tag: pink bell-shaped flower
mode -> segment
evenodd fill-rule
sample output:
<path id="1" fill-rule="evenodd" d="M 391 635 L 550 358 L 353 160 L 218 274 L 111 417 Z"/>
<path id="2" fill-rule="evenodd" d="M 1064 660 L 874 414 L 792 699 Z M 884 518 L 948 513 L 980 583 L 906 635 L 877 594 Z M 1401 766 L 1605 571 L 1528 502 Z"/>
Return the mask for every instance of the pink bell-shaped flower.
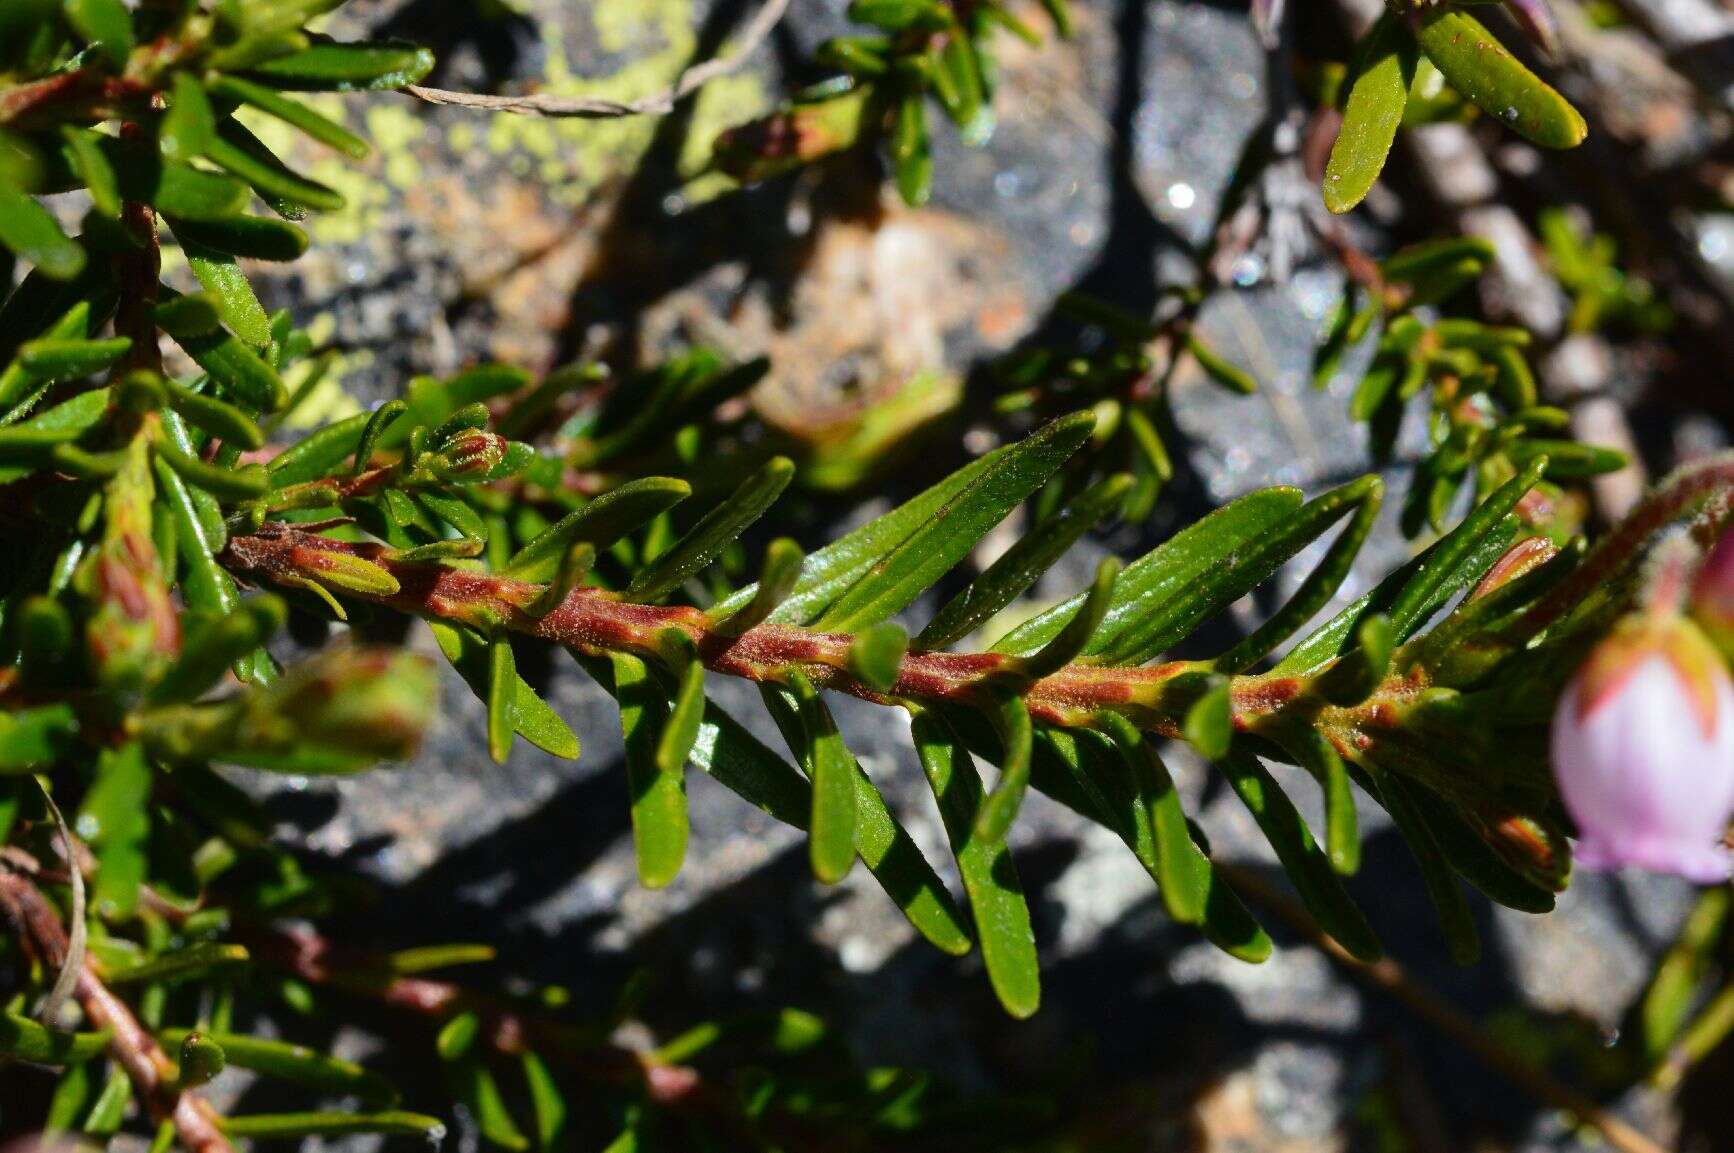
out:
<path id="1" fill-rule="evenodd" d="M 1716 652 L 1698 629 L 1677 615 L 1648 614 L 1627 619 L 1599 644 L 1560 699 L 1552 727 L 1551 756 L 1561 797 L 1580 830 L 1574 858 L 1587 869 L 1612 869 L 1630 865 L 1710 884 L 1729 878 L 1734 862 L 1723 842 L 1734 808 L 1734 684 Z"/>

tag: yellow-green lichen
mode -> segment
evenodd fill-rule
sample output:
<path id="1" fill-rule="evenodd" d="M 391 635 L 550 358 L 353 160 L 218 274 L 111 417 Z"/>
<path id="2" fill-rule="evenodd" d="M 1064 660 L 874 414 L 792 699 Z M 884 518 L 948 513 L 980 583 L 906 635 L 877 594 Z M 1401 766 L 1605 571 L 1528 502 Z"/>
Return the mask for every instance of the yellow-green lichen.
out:
<path id="1" fill-rule="evenodd" d="M 627 101 L 650 96 L 668 87 L 691 61 L 696 48 L 691 0 L 597 0 L 586 7 L 597 44 L 608 53 L 635 56 L 634 61 L 603 77 L 583 77 L 574 73 L 560 30 L 546 25 L 541 30 L 547 68 L 537 91 L 554 96 L 592 96 Z M 486 146 L 519 175 L 535 174 L 556 201 L 573 205 L 584 200 L 606 181 L 630 170 L 649 145 L 656 130 L 657 118 L 649 116 L 601 120 L 543 119 L 495 113 L 486 130 Z M 769 104 L 762 84 L 757 78 L 745 73 L 714 82 L 700 96 L 681 161 L 682 172 L 697 173 L 708 160 L 711 141 L 721 129 L 757 114 Z M 692 189 L 714 193 L 717 187 Z"/>

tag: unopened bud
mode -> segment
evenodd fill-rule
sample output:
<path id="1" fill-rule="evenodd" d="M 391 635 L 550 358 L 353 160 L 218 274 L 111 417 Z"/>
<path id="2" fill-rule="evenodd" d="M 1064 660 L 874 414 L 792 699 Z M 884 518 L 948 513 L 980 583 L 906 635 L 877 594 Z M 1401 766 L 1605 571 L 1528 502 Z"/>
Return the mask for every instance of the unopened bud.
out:
<path id="1" fill-rule="evenodd" d="M 1547 537 L 1528 537 L 1514 545 L 1490 568 L 1470 595 L 1472 601 L 1486 596 L 1539 567 L 1557 554 L 1559 550 Z"/>
<path id="2" fill-rule="evenodd" d="M 508 447 L 506 439 L 498 434 L 478 429 L 466 429 L 450 438 L 439 452 L 435 471 L 447 480 L 472 481 L 484 478 L 495 470 L 506 458 Z"/>
<path id="3" fill-rule="evenodd" d="M 1557 59 L 1559 52 L 1559 31 L 1557 19 L 1546 0 L 1504 0 L 1504 6 L 1515 22 L 1531 42 L 1549 57 Z"/>
<path id="4" fill-rule="evenodd" d="M 387 569 L 364 558 L 349 553 L 303 546 L 297 546 L 290 550 L 289 556 L 296 572 L 330 588 L 367 596 L 391 596 L 400 590 L 400 584 Z"/>
<path id="5" fill-rule="evenodd" d="M 87 647 L 100 676 L 110 684 L 135 685 L 150 679 L 180 651 L 179 621 L 162 562 L 152 537 L 151 502 L 155 493 L 144 442 L 141 437 L 124 453 L 123 464 L 105 490 L 103 539 L 80 571 L 79 588 L 91 604 L 86 630 Z"/>
<path id="6" fill-rule="evenodd" d="M 326 747 L 387 760 L 402 760 L 413 754 L 438 705 L 437 675 L 433 665 L 423 657 L 392 649 L 368 647 L 340 647 L 326 651 L 290 669 L 262 703 L 266 710 L 288 720 L 299 737 Z"/>
<path id="7" fill-rule="evenodd" d="M 716 167 L 728 175 L 749 184 L 799 167 L 853 146 L 859 138 L 865 102 L 861 93 L 853 92 L 794 106 L 729 129 L 718 136 L 713 149 Z"/>
<path id="8" fill-rule="evenodd" d="M 181 1088 L 191 1088 L 206 1084 L 220 1074 L 226 1066 L 226 1055 L 219 1043 L 196 1031 L 188 1034 L 182 1042 L 179 1054 Z"/>
<path id="9" fill-rule="evenodd" d="M 1734 806 L 1734 683 L 1716 652 L 1695 625 L 1673 614 L 1629 617 L 1598 645 L 1558 702 L 1552 729 L 1551 758 L 1562 800 L 1578 826 L 1577 860 L 1587 868 L 1608 869 L 1632 865 L 1712 884 L 1727 879 L 1734 861 L 1722 843 Z"/>
<path id="10" fill-rule="evenodd" d="M 1279 45 L 1281 34 L 1281 27 L 1285 6 L 1285 0 L 1252 0 L 1251 7 L 1252 22 L 1261 44 L 1267 50 L 1273 50 Z"/>

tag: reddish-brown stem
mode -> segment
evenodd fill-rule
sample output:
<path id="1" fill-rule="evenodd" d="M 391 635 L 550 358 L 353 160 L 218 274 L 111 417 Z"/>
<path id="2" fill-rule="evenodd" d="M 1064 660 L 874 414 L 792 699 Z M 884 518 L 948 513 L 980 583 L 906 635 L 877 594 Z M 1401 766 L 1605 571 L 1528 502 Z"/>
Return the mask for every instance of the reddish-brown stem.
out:
<path id="1" fill-rule="evenodd" d="M 131 347 L 114 369 L 116 378 L 138 368 L 160 373 L 162 365 L 154 313 L 159 293 L 161 262 L 155 211 L 149 204 L 129 200 L 122 204 L 121 223 L 134 248 L 115 257 L 119 296 L 115 322 L 116 334 L 131 339 Z M 149 131 L 135 121 L 121 124 L 120 137 L 123 148 L 155 151 L 155 141 Z"/>
<path id="2" fill-rule="evenodd" d="M 480 1023 L 479 1040 L 495 1053 L 510 1056 L 531 1052 L 556 1059 L 589 1081 L 643 1093 L 653 1104 L 704 1119 L 748 1149 L 763 1148 L 759 1126 L 769 1126 L 786 1148 L 836 1150 L 835 1142 L 783 1115 L 753 1120 L 745 1117 L 727 1092 L 705 1080 L 697 1070 L 685 1065 L 662 1064 L 611 1042 L 599 1031 L 557 1021 L 511 1003 L 435 979 L 394 974 L 382 957 L 335 944 L 311 929 L 288 930 L 260 925 L 241 932 L 253 958 L 313 984 L 336 988 L 403 1012 L 443 1022 L 463 1012 L 475 1013 Z"/>
<path id="3" fill-rule="evenodd" d="M 126 1074 L 153 1121 L 173 1123 L 179 1146 L 190 1153 L 233 1153 L 233 1147 L 221 1130 L 219 1117 L 207 1101 L 177 1087 L 178 1068 L 122 1000 L 103 983 L 93 961 L 87 960 L 80 971 L 74 992 L 93 1028 L 110 1031 L 109 1053 Z M 58 968 L 65 958 L 69 941 L 57 911 L 30 879 L 0 863 L 0 903 L 19 938 L 49 970 Z"/>
<path id="4" fill-rule="evenodd" d="M 1734 490 L 1734 455 L 1724 454 L 1682 467 L 1653 490 L 1595 549 L 1575 571 L 1532 607 L 1512 631 L 1529 636 L 1561 619 L 1598 588 L 1622 572 L 1652 536 L 1698 502 L 1717 492 Z M 1719 519 L 1726 519 L 1730 510 L 1723 509 Z"/>
<path id="5" fill-rule="evenodd" d="M 421 977 L 396 974 L 382 958 L 334 944 L 314 930 L 251 926 L 240 932 L 252 958 L 282 970 L 308 983 L 339 988 L 393 1008 L 442 1021 L 463 1012 L 474 1012 L 481 1023 L 480 1035 L 485 1044 L 502 1054 L 518 1054 L 544 1046 L 570 1051 L 598 1048 L 598 1038 L 577 1028 L 530 1017 L 510 1003 L 473 994 L 452 983 Z M 605 1072 L 611 1081 L 631 1081 L 639 1075 L 633 1069 L 639 1063 L 626 1052 L 607 1046 L 603 1055 L 598 1072 Z"/>
<path id="6" fill-rule="evenodd" d="M 856 678 L 848 667 L 853 636 L 785 625 L 764 624 L 733 638 L 713 629 L 703 613 L 690 607 L 631 604 L 594 589 L 577 589 L 546 616 L 525 611 L 544 586 L 444 565 L 396 561 L 383 546 L 340 542 L 270 523 L 259 533 L 232 539 L 222 560 L 239 574 L 293 586 L 332 570 L 332 558 L 361 558 L 390 576 L 396 591 L 364 591 L 347 581 L 340 587 L 348 595 L 410 613 L 490 630 L 503 628 L 592 654 L 623 652 L 654 658 L 671 655 L 676 635 L 693 645 L 710 671 L 762 682 L 782 681 L 798 670 L 817 686 L 875 702 L 986 703 L 1018 670 L 1015 658 L 993 653 L 909 652 L 890 688 L 882 691 Z M 1179 735 L 1184 712 L 1197 692 L 1178 678 L 1196 667 L 1184 661 L 1141 667 L 1110 667 L 1077 662 L 1019 689 L 1034 719 L 1059 726 L 1083 726 L 1104 710 L 1121 712 L 1142 728 L 1171 738 Z M 1307 684 L 1294 677 L 1249 677 L 1235 682 L 1236 724 L 1245 729 L 1302 697 Z"/>
<path id="7" fill-rule="evenodd" d="M 135 112 L 149 107 L 153 94 L 149 88 L 127 79 L 105 76 L 92 70 L 76 70 L 9 88 L 0 97 L 0 123 L 26 128 L 57 125 L 81 116 L 93 122 L 127 112 Z"/>
<path id="8" fill-rule="evenodd" d="M 1388 957 L 1370 963 L 1357 960 L 1318 926 L 1306 909 L 1271 883 L 1259 871 L 1231 864 L 1218 864 L 1231 878 L 1237 890 L 1257 905 L 1281 918 L 1357 980 L 1394 998 L 1499 1075 L 1550 1106 L 1567 1111 L 1598 1131 L 1619 1153 L 1667 1153 L 1663 1147 L 1591 1099 L 1554 1078 L 1550 1073 L 1500 1042 L 1492 1031 L 1468 1017 L 1436 992 L 1412 977 L 1398 962 Z"/>

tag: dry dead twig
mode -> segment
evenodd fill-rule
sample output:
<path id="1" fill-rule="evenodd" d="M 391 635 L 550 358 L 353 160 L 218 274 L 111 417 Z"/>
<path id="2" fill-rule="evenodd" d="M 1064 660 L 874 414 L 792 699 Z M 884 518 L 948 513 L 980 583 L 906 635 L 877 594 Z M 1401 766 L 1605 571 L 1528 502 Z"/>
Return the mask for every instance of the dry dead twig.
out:
<path id="1" fill-rule="evenodd" d="M 405 91 L 429 103 L 554 118 L 604 119 L 648 115 L 667 115 L 683 100 L 714 80 L 738 71 L 785 15 L 792 0 L 767 0 L 744 29 L 739 47 L 731 54 L 700 63 L 685 70 L 671 87 L 652 95 L 629 101 L 587 96 L 567 97 L 534 93 L 519 96 L 472 94 L 410 84 Z"/>

